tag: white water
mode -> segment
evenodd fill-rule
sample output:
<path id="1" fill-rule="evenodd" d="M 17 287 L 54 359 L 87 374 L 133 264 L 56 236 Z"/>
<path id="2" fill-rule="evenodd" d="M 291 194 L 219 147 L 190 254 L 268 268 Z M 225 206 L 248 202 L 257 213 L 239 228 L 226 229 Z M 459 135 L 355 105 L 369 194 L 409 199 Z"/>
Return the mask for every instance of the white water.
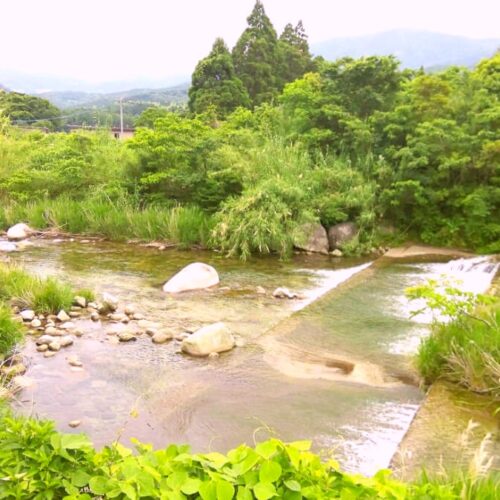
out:
<path id="1" fill-rule="evenodd" d="M 448 283 L 449 285 L 462 291 L 477 294 L 485 293 L 489 288 L 500 264 L 491 261 L 489 257 L 481 256 L 472 258 L 461 258 L 444 263 L 422 264 L 415 264 L 414 267 L 419 270 L 423 270 L 426 274 L 415 273 L 415 282 L 409 286 L 421 284 L 430 279 Z M 434 320 L 445 321 L 449 319 L 428 310 L 412 317 L 412 321 L 422 324 L 423 328 L 415 334 L 392 343 L 388 347 L 389 352 L 395 354 L 411 354 L 416 352 L 422 338 L 429 334 L 428 325 Z M 421 299 L 411 301 L 402 295 L 395 303 L 393 312 L 396 316 L 407 318 L 411 317 L 413 311 L 419 310 L 425 307 L 425 301 Z"/>
<path id="2" fill-rule="evenodd" d="M 305 298 L 296 302 L 292 309 L 297 311 L 302 309 L 316 300 L 320 297 L 337 287 L 355 275 L 371 266 L 372 262 L 349 268 L 336 270 L 313 270 L 299 269 L 298 272 L 307 272 L 317 277 L 314 289 L 304 291 L 303 294 Z"/>

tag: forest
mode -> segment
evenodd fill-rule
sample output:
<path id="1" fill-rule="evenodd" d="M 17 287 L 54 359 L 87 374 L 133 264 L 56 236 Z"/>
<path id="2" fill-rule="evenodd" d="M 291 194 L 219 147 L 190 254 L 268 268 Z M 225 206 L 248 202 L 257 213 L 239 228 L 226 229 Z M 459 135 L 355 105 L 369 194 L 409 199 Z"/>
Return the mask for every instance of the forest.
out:
<path id="1" fill-rule="evenodd" d="M 3 116 L 0 128 L 0 219 L 4 226 L 21 214 L 39 228 L 56 223 L 70 231 L 99 233 L 116 238 L 175 239 L 174 231 L 167 232 L 152 221 L 150 234 L 137 234 L 126 220 L 117 221 L 113 235 L 87 221 L 59 220 L 54 207 L 67 204 L 83 216 L 103 205 L 126 207 L 130 213 L 181 210 L 194 214 L 189 241 L 244 257 L 262 252 L 288 256 L 309 223 L 320 223 L 326 228 L 345 221 L 356 223 L 357 236 L 342 249 L 348 254 L 368 253 L 388 240 L 411 240 L 494 253 L 500 251 L 500 142 L 498 135 L 500 120 L 500 53 L 480 62 L 474 69 L 451 67 L 436 73 L 400 69 L 394 56 L 373 56 L 356 59 L 344 58 L 333 62 L 311 57 L 303 24 L 287 25 L 279 37 L 259 1 L 248 19 L 248 25 L 231 52 L 221 38 L 216 40 L 208 56 L 200 61 L 193 72 L 188 108 L 174 111 L 152 106 L 137 118 L 134 138 L 120 143 L 103 132 L 48 133 L 20 129 L 10 123 L 23 118 L 54 131 L 60 123 L 58 109 L 39 98 L 1 91 L 0 104 Z"/>

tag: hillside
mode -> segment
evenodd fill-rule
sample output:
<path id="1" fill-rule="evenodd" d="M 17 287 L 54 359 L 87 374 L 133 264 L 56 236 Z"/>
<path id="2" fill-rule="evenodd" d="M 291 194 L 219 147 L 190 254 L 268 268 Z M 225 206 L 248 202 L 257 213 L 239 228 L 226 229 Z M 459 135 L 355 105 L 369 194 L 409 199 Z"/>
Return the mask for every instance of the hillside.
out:
<path id="1" fill-rule="evenodd" d="M 489 57 L 500 47 L 500 39 L 472 39 L 460 36 L 455 36 L 423 31 L 396 30 L 365 36 L 342 38 L 335 38 L 311 45 L 312 52 L 330 61 L 340 57 L 349 56 L 355 58 L 371 55 L 395 55 L 401 62 L 403 68 L 440 68 L 452 65 L 458 65 L 472 67 L 482 58 Z"/>

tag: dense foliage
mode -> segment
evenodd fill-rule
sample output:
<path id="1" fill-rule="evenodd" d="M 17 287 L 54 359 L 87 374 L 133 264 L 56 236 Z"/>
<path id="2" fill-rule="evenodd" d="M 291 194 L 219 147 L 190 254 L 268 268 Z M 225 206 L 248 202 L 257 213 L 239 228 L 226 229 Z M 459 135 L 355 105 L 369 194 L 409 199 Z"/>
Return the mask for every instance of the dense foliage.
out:
<path id="1" fill-rule="evenodd" d="M 42 206 L 60 207 L 68 203 L 67 213 L 76 215 L 62 227 L 124 239 L 128 237 L 171 239 L 174 231 L 165 231 L 153 220 L 151 232 L 127 228 L 127 217 L 114 208 L 104 217 L 104 207 L 124 207 L 149 215 L 164 210 L 168 220 L 172 209 L 180 205 L 196 218 L 189 241 L 208 245 L 245 257 L 252 253 L 273 252 L 288 256 L 307 222 L 321 223 L 326 229 L 340 222 L 354 222 L 359 230 L 355 239 L 340 248 L 347 253 L 364 253 L 386 242 L 389 234 L 400 239 L 413 239 L 436 245 L 463 247 L 483 252 L 500 252 L 500 102 L 500 53 L 482 62 L 473 70 L 453 67 L 431 74 L 400 69 L 395 57 L 344 58 L 333 62 L 311 60 L 303 27 L 287 25 L 279 38 L 259 1 L 231 55 L 221 39 L 217 40 L 209 56 L 199 63 L 193 75 L 189 114 L 153 106 L 141 115 L 134 138 L 125 142 L 115 141 L 109 134 L 76 132 L 71 134 L 22 133 L 0 117 L 0 223 L 14 222 L 9 214 L 26 214 L 27 221 L 44 228 L 61 220 L 62 208 L 54 209 L 60 216 L 51 218 Z M 75 203 L 81 204 L 80 217 Z"/>
<path id="2" fill-rule="evenodd" d="M 372 478 L 348 474 L 341 471 L 334 459 L 322 462 L 318 456 L 309 451 L 310 443 L 301 441 L 287 444 L 275 439 L 259 443 L 253 448 L 242 445 L 224 455 L 219 453 L 191 454 L 188 447 L 172 445 L 164 449 L 153 450 L 151 446 L 136 442 L 136 452 L 116 443 L 97 452 L 83 434 L 60 434 L 55 431 L 52 423 L 10 416 L 4 410 L 0 416 L 0 498 L 63 498 L 67 499 L 116 498 L 120 499 L 159 498 L 163 499 L 242 500 L 281 498 L 290 500 L 309 499 L 368 499 L 381 498 L 398 500 L 420 498 L 452 500 L 462 498 L 494 498 L 498 482 L 493 476 L 489 479 L 478 478 L 471 483 L 470 495 L 461 495 L 463 488 L 453 484 L 439 484 L 427 481 L 420 485 L 406 485 L 391 478 L 389 471 L 382 470 Z"/>

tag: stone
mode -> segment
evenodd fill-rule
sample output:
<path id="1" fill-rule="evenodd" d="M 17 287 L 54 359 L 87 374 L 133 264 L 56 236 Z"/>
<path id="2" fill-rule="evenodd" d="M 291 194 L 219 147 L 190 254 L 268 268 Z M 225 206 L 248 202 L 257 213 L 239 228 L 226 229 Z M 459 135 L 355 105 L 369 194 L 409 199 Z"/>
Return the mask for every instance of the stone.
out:
<path id="1" fill-rule="evenodd" d="M 48 345 L 46 344 L 40 344 L 42 345 L 38 345 L 36 349 L 39 352 L 46 352 L 48 349 Z"/>
<path id="2" fill-rule="evenodd" d="M 17 241 L 25 239 L 29 237 L 29 235 L 33 233 L 33 230 L 27 225 L 23 223 L 18 223 L 8 229 L 7 234 L 7 238 L 12 241 Z"/>
<path id="3" fill-rule="evenodd" d="M 35 312 L 33 310 L 27 309 L 20 312 L 20 316 L 23 320 L 24 321 L 30 321 L 34 320 L 35 316 Z"/>
<path id="4" fill-rule="evenodd" d="M 79 360 L 77 356 L 71 356 L 67 358 L 67 360 L 70 366 L 77 367 L 82 367 L 83 365 L 83 363 Z"/>
<path id="5" fill-rule="evenodd" d="M 77 337 L 81 337 L 83 336 L 83 332 L 82 331 L 78 329 L 73 329 L 75 330 L 72 330 L 73 335 L 75 335 Z"/>
<path id="6" fill-rule="evenodd" d="M 143 314 L 139 313 L 133 313 L 131 317 L 132 317 L 133 320 L 144 320 L 145 318 L 145 316 Z"/>
<path id="7" fill-rule="evenodd" d="M 330 227 L 328 230 L 328 236 L 329 246 L 330 250 L 334 250 L 346 243 L 350 242 L 358 233 L 358 229 L 357 225 L 351 222 L 344 222 Z"/>
<path id="8" fill-rule="evenodd" d="M 14 243 L 6 241 L 0 241 L 0 252 L 3 252 L 8 253 L 17 251 L 18 249 L 17 245 Z"/>
<path id="9" fill-rule="evenodd" d="M 121 313 L 113 313 L 109 315 L 109 319 L 112 321 L 121 322 L 126 318 L 126 315 Z"/>
<path id="10" fill-rule="evenodd" d="M 118 338 L 120 342 L 123 342 L 136 341 L 137 339 L 135 335 L 129 332 L 119 332 L 117 335 Z"/>
<path id="11" fill-rule="evenodd" d="M 70 336 L 63 336 L 58 341 L 61 347 L 67 347 L 73 344 L 74 343 L 74 339 Z M 50 349 L 50 344 L 49 347 Z"/>
<path id="12" fill-rule="evenodd" d="M 162 344 L 172 340 L 173 337 L 171 333 L 161 332 L 156 332 L 152 337 L 152 342 L 158 344 Z"/>
<path id="13" fill-rule="evenodd" d="M 329 248 L 328 234 L 325 228 L 320 223 L 306 223 L 300 229 L 300 235 L 294 242 L 294 246 L 299 249 L 309 252 L 325 254 L 328 254 Z"/>
<path id="14" fill-rule="evenodd" d="M 68 423 L 68 424 L 70 427 L 75 428 L 81 425 L 81 421 L 79 420 L 73 420 Z"/>
<path id="15" fill-rule="evenodd" d="M 341 257 L 343 256 L 343 252 L 339 249 L 336 249 L 330 252 L 330 254 L 334 257 Z"/>
<path id="16" fill-rule="evenodd" d="M 37 328 L 41 327 L 42 324 L 40 320 L 36 318 L 32 320 L 30 324 L 32 328 Z"/>
<path id="17" fill-rule="evenodd" d="M 70 311 L 69 313 L 69 317 L 73 319 L 81 317 L 81 313 L 76 311 Z"/>
<path id="18" fill-rule="evenodd" d="M 60 325 L 60 327 L 61 329 L 66 330 L 74 329 L 76 327 L 75 323 L 74 323 L 70 321 L 67 321 Z"/>
<path id="19" fill-rule="evenodd" d="M 50 351 L 54 351 L 56 352 L 60 350 L 61 349 L 61 345 L 58 341 L 54 341 L 50 343 L 49 342 L 48 347 Z"/>
<path id="20" fill-rule="evenodd" d="M 298 297 L 297 293 L 291 292 L 288 288 L 282 287 L 278 287 L 273 293 L 273 297 L 276 298 L 282 299 L 283 298 L 294 299 Z"/>
<path id="21" fill-rule="evenodd" d="M 100 317 L 100 315 L 96 312 L 92 312 L 90 316 L 91 320 L 95 322 L 99 321 Z"/>
<path id="22" fill-rule="evenodd" d="M 98 305 L 97 303 L 92 301 L 87 304 L 87 308 L 90 309 L 98 309 Z M 89 312 L 91 312 L 90 310 Z"/>
<path id="23" fill-rule="evenodd" d="M 65 322 L 70 320 L 70 318 L 68 314 L 63 310 L 61 310 L 57 315 L 57 319 L 61 322 Z"/>
<path id="24" fill-rule="evenodd" d="M 45 334 L 36 339 L 35 343 L 38 345 L 40 345 L 47 344 L 47 345 L 56 340 L 54 336 Z"/>
<path id="25" fill-rule="evenodd" d="M 45 351 L 43 355 L 44 357 L 45 358 L 50 358 L 55 356 L 56 354 L 56 352 L 54 351 L 46 351 L 46 353 Z"/>
<path id="26" fill-rule="evenodd" d="M 261 286 L 257 286 L 256 289 L 256 293 L 261 295 L 265 295 L 266 293 L 266 289 Z"/>
<path id="27" fill-rule="evenodd" d="M 228 327 L 222 322 L 218 322 L 201 328 L 188 337 L 183 340 L 181 347 L 182 351 L 193 356 L 206 356 L 214 352 L 218 353 L 230 350 L 235 346 L 235 340 Z"/>
<path id="28" fill-rule="evenodd" d="M 174 336 L 175 340 L 180 341 L 182 341 L 187 338 L 191 336 L 190 335 L 189 333 L 181 332 L 183 333 L 179 333 Z"/>
<path id="29" fill-rule="evenodd" d="M 132 316 L 136 311 L 135 307 L 131 304 L 129 304 L 124 307 L 124 313 L 129 316 Z"/>
<path id="30" fill-rule="evenodd" d="M 217 272 L 213 267 L 203 263 L 196 262 L 188 265 L 167 281 L 163 287 L 163 291 L 169 293 L 178 293 L 191 290 L 205 289 L 213 286 L 219 284 L 219 277 Z"/>
<path id="31" fill-rule="evenodd" d="M 102 299 L 99 309 L 98 307 L 99 311 L 103 314 L 116 311 L 118 307 L 118 299 L 110 293 L 104 292 L 102 295 Z"/>
<path id="32" fill-rule="evenodd" d="M 209 359 L 218 359 L 220 356 L 218 352 L 211 352 L 208 356 Z"/>
<path id="33" fill-rule="evenodd" d="M 79 296 L 75 296 L 73 300 L 73 304 L 81 308 L 85 308 L 87 306 L 87 302 L 85 298 L 86 297 Z"/>

